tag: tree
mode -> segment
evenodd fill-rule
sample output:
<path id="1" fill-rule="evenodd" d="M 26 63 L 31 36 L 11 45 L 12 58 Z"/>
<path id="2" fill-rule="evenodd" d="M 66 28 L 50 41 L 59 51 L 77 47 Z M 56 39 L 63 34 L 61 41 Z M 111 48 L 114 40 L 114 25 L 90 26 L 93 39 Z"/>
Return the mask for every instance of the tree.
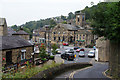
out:
<path id="1" fill-rule="evenodd" d="M 57 50 L 57 45 L 55 44 L 53 44 L 52 47 L 53 51 L 52 49 L 53 56 L 54 55 L 57 53 L 56 48 Z"/>
<path id="2" fill-rule="evenodd" d="M 92 18 L 93 19 L 92 22 L 91 26 L 92 26 L 94 30 L 93 31 L 94 34 L 98 34 L 99 36 L 103 36 L 107 38 L 105 39 L 109 39 L 109 40 L 117 42 L 120 41 L 120 31 L 119 33 L 120 29 L 120 9 L 119 5 L 120 7 L 120 2 L 116 3 L 100 3 L 97 5 L 97 9 L 95 10 L 94 10 Z"/>
<path id="3" fill-rule="evenodd" d="M 75 17 L 75 16 L 71 11 L 68 15 L 68 18 L 66 19 L 74 19 Z"/>
<path id="4" fill-rule="evenodd" d="M 50 21 L 50 28 L 52 28 L 56 26 L 57 25 L 55 21 L 52 19 Z"/>
<path id="5" fill-rule="evenodd" d="M 41 45 L 39 50 L 40 50 L 39 54 L 41 59 L 46 58 L 47 57 L 45 45 L 41 44 L 43 45 Z"/>
<path id="6" fill-rule="evenodd" d="M 61 19 L 66 20 L 66 16 L 61 15 Z"/>

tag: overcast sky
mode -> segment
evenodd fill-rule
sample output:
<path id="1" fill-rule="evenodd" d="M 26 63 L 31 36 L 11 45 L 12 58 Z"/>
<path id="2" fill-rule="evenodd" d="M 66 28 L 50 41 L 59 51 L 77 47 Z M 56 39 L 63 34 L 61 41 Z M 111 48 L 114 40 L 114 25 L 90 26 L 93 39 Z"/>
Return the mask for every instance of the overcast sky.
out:
<path id="1" fill-rule="evenodd" d="M 58 16 L 63 15 L 67 16 L 69 12 L 73 12 L 74 13 L 75 11 L 84 9 L 87 6 L 89 6 L 90 8 L 91 4 L 89 4 L 93 1 L 95 6 L 97 4 L 99 4 L 97 3 L 101 0 L 2 0 L 0 2 L 0 17 L 5 18 L 6 18 L 8 26 L 15 25 L 15 24 L 18 25 L 24 24 L 26 22 L 30 21 L 34 21 L 34 20 L 36 21 L 40 19 L 42 19 Z"/>

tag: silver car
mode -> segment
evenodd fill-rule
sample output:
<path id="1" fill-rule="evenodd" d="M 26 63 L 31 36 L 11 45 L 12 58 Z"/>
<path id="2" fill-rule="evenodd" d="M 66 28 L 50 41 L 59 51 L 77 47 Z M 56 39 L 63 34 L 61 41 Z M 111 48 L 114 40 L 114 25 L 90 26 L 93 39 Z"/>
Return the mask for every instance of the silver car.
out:
<path id="1" fill-rule="evenodd" d="M 79 57 L 85 57 L 85 52 L 84 51 L 80 51 L 79 53 Z"/>

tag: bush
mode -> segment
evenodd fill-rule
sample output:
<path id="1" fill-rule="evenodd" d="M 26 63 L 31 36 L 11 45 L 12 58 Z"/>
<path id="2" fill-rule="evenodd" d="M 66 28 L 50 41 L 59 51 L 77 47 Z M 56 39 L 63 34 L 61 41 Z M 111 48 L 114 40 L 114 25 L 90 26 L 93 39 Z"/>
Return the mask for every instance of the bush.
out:
<path id="1" fill-rule="evenodd" d="M 48 58 L 54 60 L 54 56 L 51 56 Z"/>
<path id="2" fill-rule="evenodd" d="M 45 58 L 40 59 L 43 61 L 47 61 L 47 59 Z"/>

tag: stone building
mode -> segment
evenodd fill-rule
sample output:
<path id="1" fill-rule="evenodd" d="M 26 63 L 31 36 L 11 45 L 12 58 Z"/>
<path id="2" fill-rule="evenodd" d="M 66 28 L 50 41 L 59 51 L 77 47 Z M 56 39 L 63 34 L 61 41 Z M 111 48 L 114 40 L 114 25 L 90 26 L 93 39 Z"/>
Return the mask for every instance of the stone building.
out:
<path id="1" fill-rule="evenodd" d="M 2 35 L 7 36 L 8 35 L 7 28 L 7 26 L 5 18 L 0 18 L 0 36 L 4 36 Z"/>
<path id="2" fill-rule="evenodd" d="M 17 62 L 18 60 L 18 62 L 24 60 L 32 58 L 31 57 L 31 53 L 33 53 L 33 49 L 34 51 L 33 46 L 33 45 L 26 40 L 18 36 L 7 35 L 8 31 L 7 32 L 8 28 L 7 30 L 7 24 L 5 18 L 0 18 L 0 22 L 2 29 L 0 29 L 0 32 L 4 33 L 0 36 L 0 42 L 1 40 L 0 45 L 0 56 L 2 56 L 2 58 L 5 58 L 5 61 L 1 61 L 3 62 L 3 67 L 5 65 L 9 65 Z"/>
<path id="3" fill-rule="evenodd" d="M 42 27 L 44 28 L 40 28 L 33 31 L 33 35 L 32 38 L 34 42 L 42 43 L 46 43 L 47 45 L 48 40 L 51 40 L 51 31 L 49 27 L 49 25 L 45 25 L 45 26 Z"/>
<path id="4" fill-rule="evenodd" d="M 109 61 L 109 52 L 110 54 L 109 49 L 109 40 L 105 40 L 105 38 L 103 37 L 99 37 L 96 41 L 96 47 L 98 50 L 98 61 Z"/>
<path id="5" fill-rule="evenodd" d="M 75 40 L 75 31 L 77 31 L 77 27 L 74 26 L 69 24 L 59 24 L 53 28 L 52 31 L 51 36 L 52 40 L 51 38 L 51 43 L 55 43 L 66 42 L 73 43 Z"/>
<path id="6" fill-rule="evenodd" d="M 77 33 L 76 31 L 75 41 L 76 39 L 76 44 L 81 45 L 79 46 L 84 46 L 84 47 L 88 45 L 92 45 L 91 44 L 93 40 L 93 34 L 90 32 L 84 29 L 78 29 Z"/>
<path id="7" fill-rule="evenodd" d="M 85 13 L 83 13 L 79 12 L 81 13 L 76 13 L 76 26 L 81 26 L 82 28 L 85 24 Z"/>
<path id="8" fill-rule="evenodd" d="M 17 63 L 17 61 L 20 62 L 21 60 L 30 59 L 31 57 L 31 53 L 33 53 L 33 45 L 32 45 L 27 41 L 23 39 L 18 36 L 4 36 L 0 37 L 2 38 L 2 47 L 0 47 L 0 51 L 2 51 L 2 57 L 5 58 L 5 61 L 2 63 L 8 65 L 15 63 Z"/>
<path id="9" fill-rule="evenodd" d="M 18 36 L 24 39 L 29 40 L 29 36 L 30 37 L 28 33 L 24 31 L 22 27 L 21 27 L 19 31 L 15 33 L 11 34 L 14 36 Z"/>

